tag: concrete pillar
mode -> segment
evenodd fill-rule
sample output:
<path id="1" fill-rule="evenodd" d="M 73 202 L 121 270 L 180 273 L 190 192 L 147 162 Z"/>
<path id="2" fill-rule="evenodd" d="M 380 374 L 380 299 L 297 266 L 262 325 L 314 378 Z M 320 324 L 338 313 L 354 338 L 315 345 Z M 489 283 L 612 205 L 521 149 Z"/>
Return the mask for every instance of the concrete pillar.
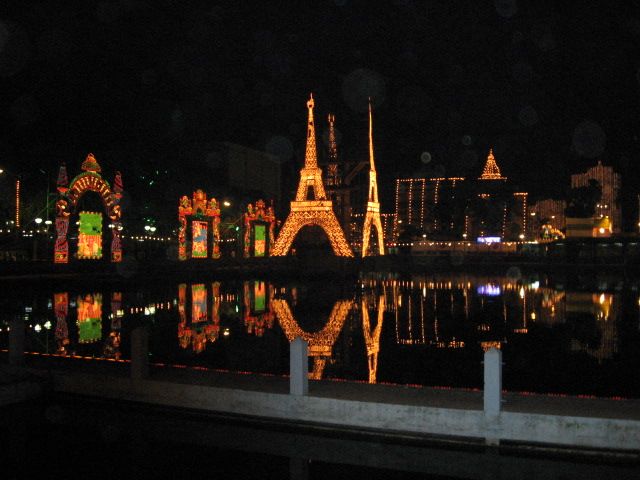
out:
<path id="1" fill-rule="evenodd" d="M 290 345 L 290 394 L 295 395 L 308 395 L 308 343 L 300 337 L 296 337 Z"/>
<path id="2" fill-rule="evenodd" d="M 495 446 L 499 445 L 499 431 L 498 418 L 501 411 L 502 369 L 502 353 L 500 349 L 492 348 L 484 353 L 484 404 L 485 426 L 486 431 L 485 436 L 485 440 L 486 444 Z"/>
<path id="3" fill-rule="evenodd" d="M 141 380 L 148 377 L 149 370 L 148 359 L 148 332 L 146 327 L 142 326 L 134 329 L 131 334 L 131 378 L 134 380 Z"/>
<path id="4" fill-rule="evenodd" d="M 10 326 L 9 337 L 9 363 L 12 365 L 24 365 L 24 348 L 25 326 L 24 322 L 19 315 L 15 315 L 10 321 L 9 328 Z"/>
<path id="5" fill-rule="evenodd" d="M 484 411 L 486 416 L 496 416 L 500 414 L 501 408 L 502 374 L 502 353 L 500 349 L 492 348 L 484 353 Z"/>

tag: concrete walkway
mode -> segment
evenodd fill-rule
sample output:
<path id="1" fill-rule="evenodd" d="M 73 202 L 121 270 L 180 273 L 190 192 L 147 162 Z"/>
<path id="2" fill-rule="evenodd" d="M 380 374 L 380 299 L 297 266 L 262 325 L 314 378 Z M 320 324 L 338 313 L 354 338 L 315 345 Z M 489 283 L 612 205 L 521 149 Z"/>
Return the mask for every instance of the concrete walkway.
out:
<path id="1" fill-rule="evenodd" d="M 131 379 L 129 364 L 99 361 L 90 363 L 64 358 L 32 357 L 28 362 L 31 372 L 49 371 L 55 391 L 74 394 L 267 419 L 274 421 L 323 425 L 331 428 L 362 429 L 395 435 L 406 435 L 495 444 L 507 442 L 528 445 L 553 445 L 566 448 L 614 450 L 640 456 L 640 400 L 615 400 L 562 396 L 506 394 L 502 411 L 496 417 L 488 417 L 483 409 L 483 391 L 422 388 L 333 381 L 310 381 L 308 395 L 290 395 L 288 377 L 237 374 L 181 368 L 151 366 L 148 377 Z"/>

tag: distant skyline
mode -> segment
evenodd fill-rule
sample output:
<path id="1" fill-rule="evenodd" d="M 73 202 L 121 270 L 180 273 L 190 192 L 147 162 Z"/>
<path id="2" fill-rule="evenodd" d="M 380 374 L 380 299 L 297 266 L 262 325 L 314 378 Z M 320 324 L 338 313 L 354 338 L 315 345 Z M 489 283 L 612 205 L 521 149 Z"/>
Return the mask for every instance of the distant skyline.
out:
<path id="1" fill-rule="evenodd" d="M 122 170 L 126 190 L 136 199 L 154 194 L 137 183 L 140 177 L 158 171 L 156 199 L 175 203 L 174 192 L 207 189 L 207 158 L 215 141 L 229 141 L 280 155 L 289 174 L 295 178 L 304 158 L 306 100 L 310 91 L 315 95 L 317 138 L 326 136 L 326 114 L 335 113 L 340 157 L 357 161 L 367 157 L 366 97 L 371 96 L 374 104 L 374 139 L 383 211 L 391 211 L 393 178 L 408 175 L 479 176 L 490 147 L 505 177 L 535 196 L 562 196 L 568 187 L 570 173 L 582 172 L 600 160 L 623 174 L 623 204 L 632 207 L 640 177 L 639 123 L 640 113 L 640 14 L 638 5 L 603 2 L 579 5 L 547 1 L 435 2 L 399 0 L 382 4 L 346 0 L 303 2 L 227 2 L 214 6 L 207 2 L 150 1 L 20 2 L 11 0 L 0 5 L 0 82 L 5 108 L 0 111 L 0 165 L 22 174 L 40 168 L 54 175 L 63 160 L 74 173 L 90 151 L 108 171 Z"/>

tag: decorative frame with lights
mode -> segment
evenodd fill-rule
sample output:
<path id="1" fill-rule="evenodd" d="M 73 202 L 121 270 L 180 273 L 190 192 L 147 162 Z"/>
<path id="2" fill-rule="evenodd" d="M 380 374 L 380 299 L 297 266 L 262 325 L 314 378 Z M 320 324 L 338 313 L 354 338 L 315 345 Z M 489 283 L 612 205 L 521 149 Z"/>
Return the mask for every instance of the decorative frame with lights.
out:
<path id="1" fill-rule="evenodd" d="M 179 223 L 178 234 L 178 260 L 185 260 L 189 258 L 209 258 L 217 259 L 221 257 L 220 246 L 220 209 L 218 201 L 214 198 L 207 200 L 207 196 L 200 188 L 193 192 L 192 199 L 183 195 L 179 201 L 178 214 Z M 191 243 L 191 253 L 187 248 L 187 243 Z"/>
<path id="2" fill-rule="evenodd" d="M 89 153 L 81 166 L 83 172 L 78 175 L 69 183 L 65 164 L 61 165 L 57 181 L 57 188 L 59 195 L 56 205 L 56 232 L 57 236 L 54 247 L 54 263 L 69 263 L 69 246 L 68 237 L 69 221 L 71 214 L 75 212 L 79 201 L 87 192 L 92 191 L 100 196 L 106 213 L 111 223 L 111 238 L 110 259 L 112 263 L 122 262 L 122 250 L 121 233 L 122 229 L 120 200 L 123 192 L 123 185 L 120 172 L 116 172 L 113 190 L 100 173 L 102 169 L 93 155 Z"/>
<path id="3" fill-rule="evenodd" d="M 243 216 L 244 233 L 243 236 L 243 255 L 245 258 L 254 257 L 263 257 L 270 256 L 273 248 L 275 233 L 276 218 L 274 212 L 273 205 L 266 206 L 264 200 L 258 200 L 255 204 L 255 209 L 252 204 L 248 204 L 247 211 Z"/>

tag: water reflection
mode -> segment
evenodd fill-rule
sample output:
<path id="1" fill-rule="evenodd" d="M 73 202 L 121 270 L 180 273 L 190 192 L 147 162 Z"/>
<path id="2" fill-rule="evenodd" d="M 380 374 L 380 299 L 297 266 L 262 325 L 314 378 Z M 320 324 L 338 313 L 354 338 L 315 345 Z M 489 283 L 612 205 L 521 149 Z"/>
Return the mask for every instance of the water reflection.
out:
<path id="1" fill-rule="evenodd" d="M 372 296 L 363 296 L 361 303 L 361 307 L 362 327 L 365 341 L 368 365 L 368 379 L 369 383 L 375 384 L 377 380 L 377 374 L 378 356 L 380 349 L 380 336 L 384 319 L 385 305 L 385 294 L 378 295 L 377 310 L 377 317 L 375 325 L 372 329 L 371 325 L 369 311 Z"/>
<path id="2" fill-rule="evenodd" d="M 640 381 L 631 374 L 640 367 L 636 346 L 640 340 L 640 301 L 637 283 L 600 282 L 594 287 L 567 287 L 547 277 L 517 278 L 465 274 L 451 275 L 442 274 L 401 279 L 381 276 L 364 277 L 351 285 L 274 282 L 255 280 L 241 282 L 217 281 L 150 286 L 135 290 L 94 288 L 23 293 L 10 300 L 0 298 L 5 312 L 17 312 L 0 317 L 0 340 L 6 349 L 10 315 L 19 315 L 29 331 L 24 344 L 27 351 L 110 359 L 128 359 L 128 335 L 133 326 L 143 323 L 149 326 L 152 362 L 195 365 L 238 371 L 288 374 L 288 343 L 299 336 L 309 343 L 311 379 L 336 378 L 362 381 L 479 387 L 482 351 L 492 347 L 501 348 L 505 355 L 505 386 L 512 389 L 640 396 Z"/>
<path id="3" fill-rule="evenodd" d="M 322 378 L 327 361 L 331 359 L 334 344 L 341 332 L 346 319 L 354 305 L 354 300 L 340 300 L 335 303 L 324 327 L 319 332 L 308 332 L 302 329 L 294 317 L 287 300 L 283 299 L 273 299 L 272 305 L 280 326 L 284 333 L 289 343 L 299 337 L 308 342 L 308 352 L 313 361 L 313 368 L 309 375 L 310 379 L 318 380 Z"/>
<path id="4" fill-rule="evenodd" d="M 191 348 L 196 354 L 203 351 L 207 343 L 213 343 L 218 340 L 220 331 L 220 317 L 219 312 L 221 299 L 219 282 L 212 282 L 209 295 L 207 284 L 192 284 L 188 290 L 187 284 L 178 284 L 178 311 L 180 318 L 177 333 L 179 346 L 184 349 Z M 186 307 L 189 299 L 191 308 Z M 187 290 L 191 297 L 187 300 Z M 189 319 L 186 313 L 190 312 Z"/>
<path id="5" fill-rule="evenodd" d="M 243 283 L 243 289 L 244 299 L 243 303 L 244 307 L 244 326 L 246 327 L 247 333 L 262 337 L 266 329 L 273 329 L 275 315 L 272 309 L 272 301 L 274 294 L 274 285 L 263 281 L 248 281 Z"/>

